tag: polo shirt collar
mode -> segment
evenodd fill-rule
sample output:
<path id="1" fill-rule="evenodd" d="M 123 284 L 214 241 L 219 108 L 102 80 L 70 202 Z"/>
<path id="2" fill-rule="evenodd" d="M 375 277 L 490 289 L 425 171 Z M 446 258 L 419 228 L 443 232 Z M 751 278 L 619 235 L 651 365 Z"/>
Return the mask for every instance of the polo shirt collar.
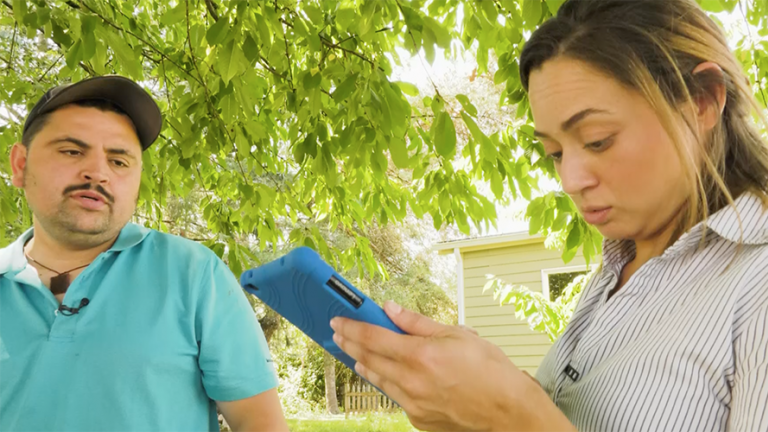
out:
<path id="1" fill-rule="evenodd" d="M 0 250 L 0 275 L 12 272 L 18 272 L 24 269 L 27 264 L 23 249 L 25 243 L 33 236 L 33 228 L 30 228 L 20 236 L 17 240 L 6 247 Z M 121 231 L 117 239 L 108 252 L 117 252 L 132 248 L 142 242 L 152 230 L 132 223 L 128 223 Z"/>
<path id="2" fill-rule="evenodd" d="M 133 223 L 128 223 L 121 231 L 116 241 L 108 251 L 112 251 L 117 252 L 125 250 L 137 245 L 143 241 L 151 231 L 150 229 Z"/>
<path id="3" fill-rule="evenodd" d="M 25 243 L 33 236 L 33 229 L 29 228 L 15 241 L 6 247 L 0 250 L 0 275 L 11 272 L 15 273 L 24 269 L 27 263 L 23 250 Z"/>

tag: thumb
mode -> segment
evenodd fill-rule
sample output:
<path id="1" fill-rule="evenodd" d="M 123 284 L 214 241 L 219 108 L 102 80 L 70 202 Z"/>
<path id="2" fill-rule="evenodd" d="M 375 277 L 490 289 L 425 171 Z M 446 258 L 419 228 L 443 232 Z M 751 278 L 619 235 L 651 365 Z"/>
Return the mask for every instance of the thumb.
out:
<path id="1" fill-rule="evenodd" d="M 430 336 L 443 329 L 443 325 L 434 321 L 429 318 L 415 312 L 403 308 L 393 301 L 387 301 L 384 305 L 384 309 L 387 314 L 397 326 L 409 335 L 422 336 Z"/>

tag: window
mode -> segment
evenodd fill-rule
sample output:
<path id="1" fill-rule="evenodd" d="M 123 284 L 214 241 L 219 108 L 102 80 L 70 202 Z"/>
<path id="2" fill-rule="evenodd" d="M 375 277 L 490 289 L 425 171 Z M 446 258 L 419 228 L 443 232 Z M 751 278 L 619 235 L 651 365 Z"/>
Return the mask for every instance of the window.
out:
<path id="1" fill-rule="evenodd" d="M 541 270 L 542 276 L 542 294 L 551 301 L 556 300 L 567 286 L 570 283 L 577 277 L 588 273 L 592 269 L 588 269 L 584 266 L 573 266 L 569 267 L 546 269 Z M 597 267 L 594 264 L 591 268 Z"/>

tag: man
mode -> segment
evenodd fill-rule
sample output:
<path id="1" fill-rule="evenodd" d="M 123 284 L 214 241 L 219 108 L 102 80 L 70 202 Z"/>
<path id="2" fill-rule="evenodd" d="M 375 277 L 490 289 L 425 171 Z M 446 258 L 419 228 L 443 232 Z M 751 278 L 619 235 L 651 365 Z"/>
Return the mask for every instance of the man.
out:
<path id="1" fill-rule="evenodd" d="M 0 253 L 0 431 L 47 430 L 145 430 L 168 431 L 218 430 L 217 405 L 233 430 L 288 430 L 275 389 L 277 382 L 263 333 L 235 277 L 210 250 L 193 242 L 128 223 L 136 207 L 142 172 L 142 153 L 159 135 L 163 119 L 157 104 L 139 85 L 125 78 L 108 75 L 52 89 L 37 103 L 25 121 L 23 139 L 11 148 L 12 184 L 23 189 L 34 216 L 33 227 Z"/>

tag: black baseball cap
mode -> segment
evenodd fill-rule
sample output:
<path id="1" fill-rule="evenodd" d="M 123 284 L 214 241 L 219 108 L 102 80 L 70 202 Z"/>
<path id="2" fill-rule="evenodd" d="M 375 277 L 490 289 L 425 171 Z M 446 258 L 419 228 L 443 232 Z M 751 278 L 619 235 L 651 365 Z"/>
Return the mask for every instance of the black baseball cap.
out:
<path id="1" fill-rule="evenodd" d="M 124 111 L 134 124 L 142 149 L 146 150 L 158 137 L 162 128 L 162 114 L 157 104 L 148 92 L 135 82 L 125 77 L 114 75 L 107 75 L 87 79 L 71 84 L 54 87 L 46 92 L 29 113 L 24 124 L 23 132 L 25 132 L 36 118 L 68 104 L 90 100 L 104 100 L 112 103 Z"/>

